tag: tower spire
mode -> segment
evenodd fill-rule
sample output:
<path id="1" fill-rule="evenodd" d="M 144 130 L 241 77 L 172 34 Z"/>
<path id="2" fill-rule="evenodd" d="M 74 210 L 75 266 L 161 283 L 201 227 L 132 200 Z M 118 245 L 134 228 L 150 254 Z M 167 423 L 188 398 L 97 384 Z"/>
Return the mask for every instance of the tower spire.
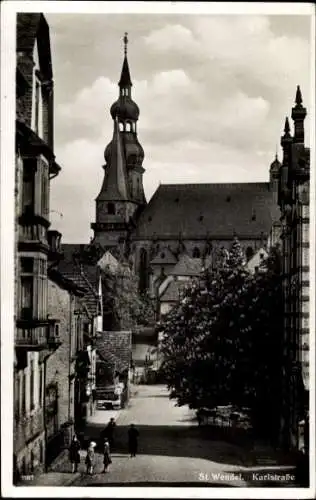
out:
<path id="1" fill-rule="evenodd" d="M 124 58 L 123 63 L 120 80 L 118 84 L 121 90 L 125 92 L 121 95 L 126 95 L 130 96 L 130 92 L 132 85 L 132 84 L 129 67 L 127 56 L 128 34 L 129 33 L 125 32 L 123 40 L 124 44 Z"/>
<path id="2" fill-rule="evenodd" d="M 294 143 L 300 143 L 304 144 L 304 120 L 306 116 L 307 112 L 305 107 L 303 107 L 303 102 L 301 90 L 299 84 L 296 90 L 295 101 L 295 105 L 292 109 L 292 113 L 291 116 L 294 122 Z"/>
<path id="3" fill-rule="evenodd" d="M 300 89 L 300 86 L 298 85 L 297 87 L 295 101 L 296 105 L 300 106 L 300 104 L 301 106 L 303 101 L 301 91 Z"/>
<path id="4" fill-rule="evenodd" d="M 129 33 L 125 32 L 123 40 L 124 42 L 124 54 L 125 58 L 127 56 L 127 52 L 128 38 L 128 34 Z"/>
<path id="5" fill-rule="evenodd" d="M 285 118 L 284 132 L 285 134 L 283 135 L 287 137 L 290 136 L 290 126 L 288 117 Z"/>

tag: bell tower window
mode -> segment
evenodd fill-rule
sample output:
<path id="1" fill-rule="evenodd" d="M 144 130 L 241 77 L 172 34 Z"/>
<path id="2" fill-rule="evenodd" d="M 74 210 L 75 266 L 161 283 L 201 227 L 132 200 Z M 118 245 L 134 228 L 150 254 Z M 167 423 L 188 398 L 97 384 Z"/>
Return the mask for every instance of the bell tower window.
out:
<path id="1" fill-rule="evenodd" d="M 108 214 L 113 215 L 115 215 L 115 204 L 111 202 L 109 202 L 107 206 L 108 212 Z"/>
<path id="2" fill-rule="evenodd" d="M 200 258 L 200 252 L 199 248 L 195 247 L 193 250 L 193 255 L 192 253 L 193 258 Z"/>

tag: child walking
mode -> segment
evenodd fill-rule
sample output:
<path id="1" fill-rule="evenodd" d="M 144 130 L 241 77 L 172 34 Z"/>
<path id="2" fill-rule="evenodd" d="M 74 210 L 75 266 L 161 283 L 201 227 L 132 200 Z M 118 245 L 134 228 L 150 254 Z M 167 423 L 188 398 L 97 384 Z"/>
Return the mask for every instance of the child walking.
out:
<path id="1" fill-rule="evenodd" d="M 86 469 L 86 473 L 90 475 L 92 475 L 94 470 L 95 462 L 95 449 L 96 443 L 92 442 L 90 442 L 87 452 L 86 459 L 85 458 Z"/>

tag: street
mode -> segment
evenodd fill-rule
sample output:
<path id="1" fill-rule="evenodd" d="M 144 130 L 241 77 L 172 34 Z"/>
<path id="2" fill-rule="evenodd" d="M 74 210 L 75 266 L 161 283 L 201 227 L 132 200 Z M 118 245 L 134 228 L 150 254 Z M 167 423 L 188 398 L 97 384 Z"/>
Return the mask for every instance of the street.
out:
<path id="1" fill-rule="evenodd" d="M 84 463 L 85 451 L 81 451 L 82 457 L 79 471 L 75 476 L 71 486 L 128 485 L 146 485 L 162 483 L 166 485 L 221 486 L 262 486 L 262 477 L 257 474 L 268 473 L 291 474 L 291 468 L 284 465 L 278 465 L 275 458 L 266 461 L 264 466 L 243 447 L 217 439 L 206 439 L 203 430 L 198 427 L 194 419 L 194 412 L 185 407 L 176 407 L 174 401 L 169 400 L 167 389 L 163 386 L 137 386 L 138 392 L 131 400 L 127 408 L 118 412 L 98 411 L 89 423 L 85 435 L 85 447 L 89 439 L 98 440 L 100 432 L 113 415 L 116 419 L 115 447 L 112 453 L 112 462 L 107 473 L 103 474 L 102 456 L 98 449 L 95 475 L 86 476 Z M 136 458 L 129 458 L 127 447 L 127 433 L 130 423 L 134 423 L 139 431 L 139 450 Z M 275 485 L 271 475 L 266 486 L 291 486 L 290 478 L 278 479 Z M 64 464 L 61 472 L 66 473 L 70 468 L 70 464 Z"/>

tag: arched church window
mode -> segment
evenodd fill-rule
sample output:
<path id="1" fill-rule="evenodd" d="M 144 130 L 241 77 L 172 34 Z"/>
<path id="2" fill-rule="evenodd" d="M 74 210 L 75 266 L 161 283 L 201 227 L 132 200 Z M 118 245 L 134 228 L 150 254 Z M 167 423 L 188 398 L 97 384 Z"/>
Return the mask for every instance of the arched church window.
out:
<path id="1" fill-rule="evenodd" d="M 108 214 L 114 215 L 115 213 L 115 204 L 112 202 L 110 202 L 107 204 Z"/>
<path id="2" fill-rule="evenodd" d="M 147 291 L 149 283 L 149 276 L 148 255 L 146 249 L 142 248 L 141 248 L 140 252 L 140 256 L 139 277 L 139 289 L 140 293 L 143 293 Z"/>
<path id="3" fill-rule="evenodd" d="M 252 247 L 250 246 L 248 246 L 246 250 L 246 256 L 247 260 L 250 260 L 252 257 L 254 253 L 254 251 Z"/>
<path id="4" fill-rule="evenodd" d="M 126 130 L 127 132 L 131 132 L 131 124 L 132 123 L 128 122 L 126 124 Z"/>
<path id="5" fill-rule="evenodd" d="M 124 124 L 121 122 L 119 122 L 119 129 L 120 131 L 124 131 Z"/>
<path id="6" fill-rule="evenodd" d="M 193 255 L 192 253 L 193 258 L 200 258 L 200 252 L 199 248 L 195 247 L 193 250 Z"/>

